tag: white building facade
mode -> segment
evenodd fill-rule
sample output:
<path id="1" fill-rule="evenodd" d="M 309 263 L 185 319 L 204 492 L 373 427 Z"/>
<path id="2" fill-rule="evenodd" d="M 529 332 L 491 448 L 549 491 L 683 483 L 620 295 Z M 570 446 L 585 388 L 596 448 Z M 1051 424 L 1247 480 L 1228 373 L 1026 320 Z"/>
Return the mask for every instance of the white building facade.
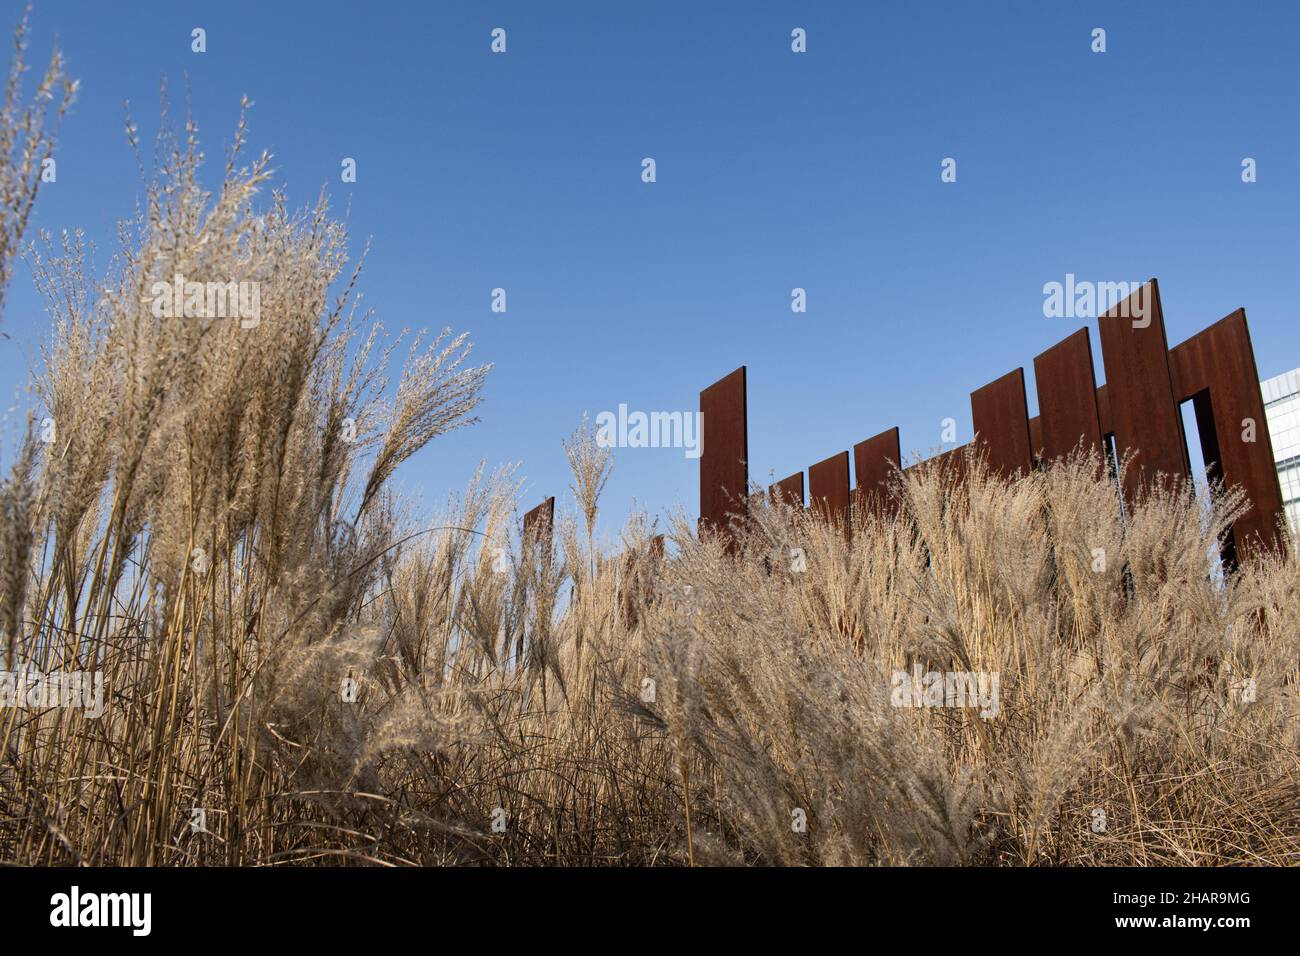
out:
<path id="1" fill-rule="evenodd" d="M 1273 449 L 1286 515 L 1293 533 L 1300 535 L 1300 367 L 1261 382 L 1268 427 Z"/>

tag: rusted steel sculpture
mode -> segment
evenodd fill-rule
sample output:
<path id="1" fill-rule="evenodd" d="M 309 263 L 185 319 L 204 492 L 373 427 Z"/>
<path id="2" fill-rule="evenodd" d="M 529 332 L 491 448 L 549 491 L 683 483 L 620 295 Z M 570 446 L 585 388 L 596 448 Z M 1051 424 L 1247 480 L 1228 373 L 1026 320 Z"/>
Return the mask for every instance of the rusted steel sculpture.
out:
<path id="1" fill-rule="evenodd" d="M 1023 372 L 1020 368 L 972 393 L 972 412 L 979 448 L 994 469 L 1011 476 L 1070 453 L 1080 446 L 1107 454 L 1113 439 L 1115 455 L 1132 459 L 1123 486 L 1129 501 L 1145 486 L 1191 474 L 1179 404 L 1192 400 L 1203 452 L 1212 478 L 1245 490 L 1251 509 L 1234 524 L 1223 553 L 1230 562 L 1243 550 L 1279 547 L 1282 502 L 1245 313 L 1240 309 L 1172 349 L 1168 347 L 1157 281 L 1152 279 L 1098 320 L 1106 384 L 1096 386 L 1090 337 L 1084 327 L 1034 359 L 1040 415 L 1028 419 Z M 725 533 L 736 509 L 745 507 L 748 471 L 745 408 L 745 371 L 743 367 L 700 393 L 706 439 L 701 460 L 701 528 Z M 846 452 L 831 457 L 809 469 L 809 492 L 813 505 L 841 518 L 853 507 L 891 509 L 889 478 L 900 459 L 896 427 L 854 446 L 852 459 L 857 488 L 848 493 Z M 965 469 L 965 445 L 910 467 Z M 802 500 L 801 472 L 769 488 L 789 500 Z"/>

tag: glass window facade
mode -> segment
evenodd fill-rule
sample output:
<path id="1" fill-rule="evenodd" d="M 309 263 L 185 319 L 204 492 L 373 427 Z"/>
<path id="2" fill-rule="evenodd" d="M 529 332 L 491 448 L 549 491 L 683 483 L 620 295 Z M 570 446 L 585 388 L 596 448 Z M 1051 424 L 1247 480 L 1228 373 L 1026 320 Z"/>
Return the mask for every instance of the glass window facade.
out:
<path id="1" fill-rule="evenodd" d="M 1300 535 L 1300 367 L 1270 379 L 1261 382 L 1270 437 L 1272 443 L 1286 514 L 1293 532 Z"/>

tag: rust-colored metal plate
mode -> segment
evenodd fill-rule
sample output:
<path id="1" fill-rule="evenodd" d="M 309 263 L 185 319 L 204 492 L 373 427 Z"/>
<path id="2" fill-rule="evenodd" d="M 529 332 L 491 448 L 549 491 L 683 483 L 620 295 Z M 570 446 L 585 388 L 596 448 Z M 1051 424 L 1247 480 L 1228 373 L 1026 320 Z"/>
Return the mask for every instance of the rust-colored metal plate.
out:
<path id="1" fill-rule="evenodd" d="M 833 522 L 841 522 L 847 534 L 849 529 L 848 517 L 849 501 L 849 452 L 841 452 L 811 466 L 809 470 L 809 485 L 810 507 Z"/>
<path id="2" fill-rule="evenodd" d="M 546 499 L 540 504 L 525 514 L 523 518 L 523 537 L 526 545 L 536 545 L 541 543 L 548 554 L 551 547 L 555 499 L 553 496 Z"/>
<path id="3" fill-rule="evenodd" d="M 919 476 L 930 477 L 937 477 L 945 490 L 946 508 L 963 511 L 969 501 L 965 493 L 966 476 L 970 453 L 974 447 L 974 441 L 964 445 L 959 445 L 907 468 L 904 473 L 916 470 Z"/>
<path id="4" fill-rule="evenodd" d="M 945 452 L 936 457 L 935 462 L 943 471 L 946 475 L 951 476 L 953 480 L 959 483 L 965 481 L 968 465 L 968 455 L 971 450 L 971 442 Z"/>
<path id="5" fill-rule="evenodd" d="M 1230 486 L 1242 486 L 1254 506 L 1234 527 L 1234 539 L 1242 546 L 1277 545 L 1276 523 L 1283 510 L 1254 358 L 1244 314 L 1240 310 L 1169 351 L 1157 282 L 1153 279 L 1099 319 L 1106 383 L 1096 387 L 1088 330 L 1081 329 L 1035 358 L 1040 414 L 1029 420 L 1021 368 L 972 393 L 972 412 L 981 450 L 993 468 L 1008 474 L 1028 471 L 1037 457 L 1051 461 L 1079 447 L 1098 448 L 1109 461 L 1112 437 L 1119 455 L 1132 457 L 1123 488 L 1127 499 L 1158 474 L 1186 479 L 1190 473 L 1179 401 L 1193 401 L 1208 460 L 1220 463 L 1217 474 Z M 748 490 L 745 370 L 743 366 L 700 393 L 706 439 L 700 461 L 700 531 L 726 532 L 733 513 L 744 510 Z M 854 446 L 855 489 L 851 497 L 848 486 L 848 454 L 843 452 L 811 467 L 808 481 L 811 507 L 846 523 L 852 500 L 868 506 L 890 475 L 890 464 L 900 460 L 897 428 Z M 964 480 L 969 446 L 961 446 L 906 469 L 940 469 L 946 479 Z M 800 472 L 770 486 L 768 496 L 797 503 L 803 500 L 803 476 Z M 1248 420 L 1254 421 L 1254 442 L 1242 436 Z M 891 496 L 878 495 L 883 505 Z"/>
<path id="6" fill-rule="evenodd" d="M 700 410 L 702 414 L 702 453 L 700 457 L 700 532 L 729 535 L 729 518 L 738 511 L 743 512 L 745 499 L 748 494 L 746 396 L 746 368 L 743 366 L 700 392 Z"/>
<path id="7" fill-rule="evenodd" d="M 1107 386 L 1103 384 L 1096 389 L 1096 404 L 1099 426 L 1103 439 L 1103 445 L 1108 435 L 1112 436 L 1114 432 L 1113 418 L 1111 412 L 1109 393 Z"/>
<path id="8" fill-rule="evenodd" d="M 904 474 L 915 473 L 919 475 L 927 474 L 936 469 L 945 478 L 959 483 L 965 480 L 967 468 L 967 453 L 971 447 L 969 443 L 946 451 L 904 468 Z"/>
<path id="9" fill-rule="evenodd" d="M 991 470 L 1006 477 L 1027 474 L 1033 469 L 1023 368 L 1017 368 L 1011 372 L 971 393 L 972 418 L 977 438 Z"/>
<path id="10" fill-rule="evenodd" d="M 804 474 L 801 470 L 769 486 L 768 491 L 769 499 L 774 503 L 779 502 L 799 508 L 803 508 L 805 492 Z"/>
<path id="11" fill-rule="evenodd" d="M 1262 545 L 1273 549 L 1282 545 L 1277 526 L 1283 515 L 1283 504 L 1251 340 L 1244 310 L 1240 309 L 1173 348 L 1169 354 L 1174 397 L 1179 401 L 1194 400 L 1202 447 L 1207 463 L 1217 465 L 1209 473 L 1211 478 L 1221 478 L 1226 488 L 1241 487 L 1251 501 L 1250 510 L 1233 524 L 1233 538 L 1237 550 L 1247 552 Z"/>
<path id="12" fill-rule="evenodd" d="M 855 487 L 852 499 L 854 509 L 862 508 L 879 516 L 892 515 L 897 510 L 897 500 L 892 488 L 901 459 L 899 429 L 895 427 L 856 444 L 853 448 L 853 460 Z"/>
<path id="13" fill-rule="evenodd" d="M 623 613 L 625 622 L 631 627 L 637 621 L 636 608 L 638 600 L 651 600 L 656 577 L 653 573 L 648 575 L 641 572 L 645 562 L 639 562 L 634 551 L 628 551 L 623 554 L 622 569 Z M 661 533 L 649 539 L 648 563 L 652 569 L 664 557 L 665 537 Z"/>
<path id="14" fill-rule="evenodd" d="M 1051 461 L 1069 455 L 1082 445 L 1085 452 L 1101 453 L 1102 434 L 1096 402 L 1097 390 L 1088 328 L 1082 328 L 1037 356 L 1034 363 L 1042 435 L 1040 448 L 1044 461 Z"/>
<path id="15" fill-rule="evenodd" d="M 1117 450 L 1122 460 L 1127 451 L 1133 454 L 1132 466 L 1124 476 L 1125 495 L 1130 500 L 1141 485 L 1154 481 L 1157 475 L 1186 478 L 1189 472 L 1180 412 L 1174 397 L 1169 368 L 1167 340 L 1156 279 L 1151 280 L 1099 319 L 1107 391 Z"/>

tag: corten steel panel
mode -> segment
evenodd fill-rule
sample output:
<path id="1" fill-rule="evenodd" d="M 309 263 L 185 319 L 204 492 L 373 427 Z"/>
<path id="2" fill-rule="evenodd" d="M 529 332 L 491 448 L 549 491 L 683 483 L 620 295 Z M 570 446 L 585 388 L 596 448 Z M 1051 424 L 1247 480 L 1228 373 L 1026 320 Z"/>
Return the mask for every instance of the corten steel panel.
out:
<path id="1" fill-rule="evenodd" d="M 1282 545 L 1277 531 L 1283 505 L 1254 355 L 1244 310 L 1238 310 L 1169 351 L 1174 395 L 1178 401 L 1194 400 L 1205 456 L 1216 463 L 1225 487 L 1240 486 L 1249 498 L 1252 506 L 1232 527 L 1237 549 L 1248 551 L 1262 544 L 1272 548 Z M 1243 440 L 1246 419 L 1254 420 L 1254 442 Z"/>
<path id="2" fill-rule="evenodd" d="M 640 569 L 647 563 L 652 566 L 664 558 L 664 535 L 660 534 L 650 539 L 647 559 L 639 562 L 635 552 L 629 551 L 624 554 L 622 563 L 623 585 L 623 612 L 626 623 L 632 626 L 636 621 L 636 606 L 638 598 L 650 601 L 654 577 L 643 575 Z"/>
<path id="3" fill-rule="evenodd" d="M 523 516 L 523 536 L 525 541 L 534 544 L 543 543 L 548 553 L 551 546 L 551 536 L 553 525 L 553 518 L 555 498 L 551 496 Z"/>
<path id="4" fill-rule="evenodd" d="M 1034 361 L 1037 392 L 1040 412 L 1041 444 L 1037 446 L 1046 462 L 1071 454 L 1082 443 L 1084 452 L 1101 452 L 1102 431 L 1097 408 L 1097 389 L 1088 329 L 1082 328 L 1036 357 Z"/>
<path id="5" fill-rule="evenodd" d="M 959 482 L 964 480 L 966 472 L 967 461 L 966 454 L 970 449 L 970 444 L 964 444 L 955 448 L 951 449 L 909 466 L 904 469 L 904 474 L 914 472 L 918 474 L 926 474 L 935 469 Z"/>
<path id="6" fill-rule="evenodd" d="M 1207 480 L 1212 484 L 1219 484 L 1223 479 L 1222 458 L 1218 437 L 1219 430 L 1215 422 L 1209 389 L 1194 394 L 1192 401 L 1195 416 L 1197 432 L 1201 439 L 1202 456 L 1205 463 Z"/>
<path id="7" fill-rule="evenodd" d="M 1013 371 L 971 393 L 972 418 L 977 438 L 986 455 L 990 469 L 1007 477 L 1027 474 L 1033 469 L 1023 368 L 1018 368 Z"/>
<path id="8" fill-rule="evenodd" d="M 968 466 L 968 455 L 972 449 L 971 442 L 945 452 L 936 457 L 935 461 L 945 474 L 950 476 L 957 482 L 964 482 Z"/>
<path id="9" fill-rule="evenodd" d="M 643 561 L 655 562 L 663 559 L 665 552 L 665 537 L 662 533 L 649 539 L 646 555 Z M 636 567 L 638 563 L 638 554 L 633 550 L 629 549 L 623 553 L 623 568 L 625 575 L 631 573 Z"/>
<path id="10" fill-rule="evenodd" d="M 1029 428 L 1031 448 L 1036 464 L 1041 457 L 1043 449 L 1043 441 L 1041 416 L 1034 416 L 1029 421 Z"/>
<path id="11" fill-rule="evenodd" d="M 1099 426 L 1103 439 L 1104 445 L 1106 436 L 1113 435 L 1114 429 L 1110 406 L 1109 390 L 1104 383 L 1096 389 L 1096 404 Z"/>
<path id="12" fill-rule="evenodd" d="M 893 514 L 897 506 L 897 500 L 891 490 L 901 458 L 898 427 L 895 427 L 856 444 L 853 449 L 853 460 L 855 483 L 852 507 L 870 510 L 878 515 Z"/>
<path id="13" fill-rule="evenodd" d="M 769 499 L 774 503 L 779 502 L 799 508 L 804 506 L 805 487 L 804 482 L 804 473 L 800 471 L 769 486 L 768 491 Z"/>
<path id="14" fill-rule="evenodd" d="M 962 492 L 968 469 L 968 455 L 973 449 L 973 443 L 968 443 L 949 450 L 910 466 L 904 471 L 928 478 L 937 476 L 947 494 L 946 499 L 948 508 L 964 509 L 966 497 Z"/>
<path id="15" fill-rule="evenodd" d="M 746 398 L 746 367 L 742 367 L 700 392 L 700 410 L 702 414 L 702 453 L 700 457 L 700 533 L 729 533 L 728 515 L 744 509 L 744 500 L 748 492 Z"/>
<path id="16" fill-rule="evenodd" d="M 651 540 L 651 546 L 650 551 L 653 558 L 658 559 L 663 559 L 665 552 L 665 534 L 657 534 Z"/>
<path id="17" fill-rule="evenodd" d="M 1169 368 L 1167 340 L 1156 280 L 1151 280 L 1099 319 L 1108 396 L 1117 452 L 1122 460 L 1126 452 L 1133 453 L 1132 465 L 1124 475 L 1125 494 L 1130 500 L 1141 485 L 1152 482 L 1157 474 L 1186 478 L 1189 473 L 1180 411 L 1174 397 Z"/>
<path id="18" fill-rule="evenodd" d="M 842 522 L 847 534 L 849 528 L 848 519 L 849 497 L 849 452 L 841 452 L 811 466 L 809 470 L 809 488 L 810 506 L 833 521 Z"/>

